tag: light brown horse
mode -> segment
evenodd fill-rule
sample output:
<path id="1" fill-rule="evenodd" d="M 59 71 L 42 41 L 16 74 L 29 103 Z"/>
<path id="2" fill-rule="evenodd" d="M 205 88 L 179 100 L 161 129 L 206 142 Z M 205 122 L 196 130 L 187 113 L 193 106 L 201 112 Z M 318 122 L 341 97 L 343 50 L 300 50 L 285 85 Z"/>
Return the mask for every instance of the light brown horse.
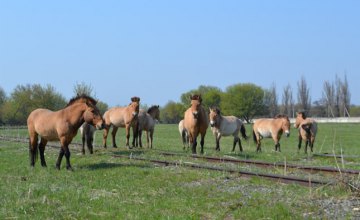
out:
<path id="1" fill-rule="evenodd" d="M 206 112 L 201 103 L 202 103 L 202 99 L 200 95 L 192 95 L 194 96 L 190 96 L 191 102 L 191 107 L 186 110 L 184 114 L 184 127 L 188 132 L 189 137 L 189 141 L 192 146 L 192 153 L 196 155 L 197 137 L 200 133 L 201 136 L 201 142 L 200 140 L 201 148 L 201 152 L 203 155 L 204 140 L 208 126 L 208 118 Z"/>
<path id="2" fill-rule="evenodd" d="M 305 153 L 307 153 L 307 147 L 309 144 L 311 151 L 312 152 L 313 152 L 313 148 L 316 135 L 317 131 L 317 125 L 316 121 L 310 118 L 307 118 L 305 113 L 303 112 L 298 112 L 294 126 L 296 129 L 297 127 L 299 131 L 298 136 L 299 143 L 298 141 L 298 151 L 300 151 L 302 142 L 303 139 L 305 142 Z"/>
<path id="3" fill-rule="evenodd" d="M 234 116 L 222 116 L 219 108 L 215 107 L 208 109 L 210 110 L 209 117 L 211 129 L 215 137 L 216 142 L 216 146 L 215 150 L 220 151 L 220 140 L 222 136 L 228 136 L 232 135 L 234 138 L 232 151 L 235 151 L 236 143 L 239 143 L 239 148 L 241 152 L 243 151 L 240 138 L 239 137 L 239 132 L 241 132 L 242 136 L 245 140 L 247 139 L 246 132 L 243 122 L 238 118 Z"/>
<path id="4" fill-rule="evenodd" d="M 190 146 L 189 140 L 189 136 L 187 131 L 184 127 L 184 120 L 181 120 L 178 125 L 179 132 L 182 139 L 183 145 L 183 150 L 185 150 L 185 147 L 189 148 Z"/>
<path id="5" fill-rule="evenodd" d="M 93 155 L 93 145 L 94 137 L 96 129 L 95 127 L 90 124 L 86 122 L 82 124 L 80 128 L 79 128 L 82 140 L 82 154 L 85 154 L 85 142 L 87 145 L 87 147 L 91 155 L 92 153 Z"/>
<path id="6" fill-rule="evenodd" d="M 275 144 L 275 150 L 276 152 L 278 148 L 280 153 L 280 148 L 280 144 L 279 142 L 281 137 L 284 132 L 288 138 L 290 134 L 290 122 L 288 116 L 284 115 L 278 115 L 274 117 L 276 118 L 270 119 L 260 119 L 256 120 L 253 126 L 253 138 L 254 140 L 257 144 L 257 152 L 261 151 L 261 139 L 264 138 L 271 138 L 274 140 Z"/>
<path id="7" fill-rule="evenodd" d="M 136 141 L 135 146 L 138 146 L 138 138 L 140 147 L 142 147 L 142 131 L 144 130 L 146 131 L 147 141 L 147 146 L 149 149 L 149 136 L 150 138 L 150 148 L 152 148 L 153 144 L 153 137 L 156 120 L 160 121 L 160 112 L 159 105 L 155 105 L 151 107 L 150 107 L 147 112 L 141 109 L 138 116 L 137 125 L 133 126 L 134 132 L 132 133 L 137 133 L 138 135 L 137 136 L 133 135 L 133 146 Z M 134 131 L 137 127 L 138 131 Z"/>
<path id="8" fill-rule="evenodd" d="M 111 108 L 105 112 L 103 117 L 105 121 L 105 127 L 103 135 L 103 147 L 106 148 L 107 146 L 106 141 L 110 127 L 113 126 L 112 135 L 112 139 L 113 147 L 117 147 L 115 140 L 115 138 L 117 131 L 119 127 L 125 127 L 126 131 L 126 147 L 129 147 L 130 129 L 136 121 L 138 117 L 139 110 L 139 106 L 140 98 L 138 97 L 132 97 L 131 100 L 132 101 L 128 106 L 124 107 L 115 107 Z M 135 135 L 137 134 L 132 134 Z"/>
<path id="9" fill-rule="evenodd" d="M 61 160 L 65 154 L 67 166 L 65 167 L 69 170 L 72 170 L 70 163 L 70 152 L 68 147 L 72 140 L 76 135 L 79 128 L 84 122 L 94 125 L 98 129 L 102 129 L 104 125 L 104 122 L 98 109 L 96 106 L 97 101 L 90 97 L 85 95 L 81 95 L 71 99 L 65 108 L 55 112 L 45 109 L 37 109 L 31 112 L 27 119 L 27 123 L 29 135 L 29 143 L 30 165 L 34 167 L 39 148 L 40 152 L 41 165 L 46 168 L 46 164 L 44 154 L 45 147 L 48 141 L 52 141 L 59 140 L 61 144 L 60 152 L 56 164 L 56 168 L 60 169 Z M 38 136 L 41 136 L 40 143 L 38 143 Z"/>

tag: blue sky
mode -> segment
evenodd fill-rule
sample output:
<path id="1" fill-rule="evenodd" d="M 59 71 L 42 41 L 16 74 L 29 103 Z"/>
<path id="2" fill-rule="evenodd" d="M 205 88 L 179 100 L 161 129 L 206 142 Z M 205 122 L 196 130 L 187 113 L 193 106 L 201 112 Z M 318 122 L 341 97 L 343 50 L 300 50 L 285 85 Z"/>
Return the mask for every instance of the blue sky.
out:
<path id="1" fill-rule="evenodd" d="M 0 85 L 9 95 L 17 85 L 39 83 L 43 85 L 50 84 L 68 99 L 73 96 L 73 88 L 76 83 L 84 82 L 93 86 L 97 97 L 111 106 L 128 104 L 132 95 L 140 96 L 143 103 L 150 105 L 155 104 L 165 105 L 169 100 L 178 101 L 181 94 L 202 85 L 216 86 L 224 90 L 228 86 L 238 83 L 253 83 L 267 89 L 275 82 L 279 101 L 283 89 L 287 84 L 291 85 L 296 98 L 297 83 L 303 75 L 307 81 L 313 101 L 321 98 L 324 80 L 334 81 L 336 73 L 341 79 L 346 72 L 349 83 L 352 104 L 360 104 L 360 15 L 360 1 L 332 1 L 328 0 L 290 1 L 243 1 L 239 0 L 215 1 L 175 1 L 39 1 L 0 1 Z"/>

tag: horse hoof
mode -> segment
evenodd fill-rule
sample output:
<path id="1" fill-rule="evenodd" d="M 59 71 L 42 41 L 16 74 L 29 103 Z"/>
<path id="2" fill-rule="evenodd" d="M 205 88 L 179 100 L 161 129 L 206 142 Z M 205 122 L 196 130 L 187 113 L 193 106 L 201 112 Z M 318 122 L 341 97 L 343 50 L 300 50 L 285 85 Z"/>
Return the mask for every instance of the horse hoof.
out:
<path id="1" fill-rule="evenodd" d="M 72 167 L 70 166 L 69 165 L 66 169 L 69 171 L 74 171 Z"/>
<path id="2" fill-rule="evenodd" d="M 113 148 L 117 148 L 116 144 L 115 146 L 114 144 Z"/>

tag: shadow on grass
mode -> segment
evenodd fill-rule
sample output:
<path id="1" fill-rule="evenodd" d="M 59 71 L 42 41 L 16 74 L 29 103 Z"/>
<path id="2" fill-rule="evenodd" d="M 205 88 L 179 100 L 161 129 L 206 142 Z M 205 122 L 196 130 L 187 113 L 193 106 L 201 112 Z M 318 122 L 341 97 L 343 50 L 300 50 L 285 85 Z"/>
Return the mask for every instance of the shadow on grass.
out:
<path id="1" fill-rule="evenodd" d="M 100 162 L 102 163 L 92 164 L 80 166 L 81 169 L 96 170 L 105 169 L 109 169 L 125 167 L 129 167 L 146 168 L 151 168 L 151 166 L 150 165 L 140 164 L 136 164 L 120 163 L 116 163 Z"/>

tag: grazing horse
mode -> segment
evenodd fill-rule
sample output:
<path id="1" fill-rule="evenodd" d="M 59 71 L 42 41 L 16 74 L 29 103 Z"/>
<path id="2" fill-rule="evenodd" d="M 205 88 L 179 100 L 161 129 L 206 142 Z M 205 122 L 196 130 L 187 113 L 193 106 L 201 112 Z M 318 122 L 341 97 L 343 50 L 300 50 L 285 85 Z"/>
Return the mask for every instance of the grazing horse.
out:
<path id="1" fill-rule="evenodd" d="M 153 137 L 154 129 L 156 122 L 156 120 L 160 121 L 160 112 L 159 105 L 155 105 L 151 107 L 150 107 L 147 112 L 141 109 L 138 116 L 137 125 L 133 126 L 134 131 L 137 127 L 138 131 L 133 132 L 138 134 L 137 136 L 133 135 L 133 145 L 135 140 L 136 142 L 135 146 L 138 146 L 138 137 L 139 139 L 139 144 L 141 148 L 142 146 L 142 131 L 144 130 L 146 131 L 147 141 L 147 146 L 149 149 L 149 135 L 150 137 L 150 148 L 152 148 L 153 144 Z"/>
<path id="2" fill-rule="evenodd" d="M 270 119 L 260 119 L 256 120 L 253 126 L 253 138 L 254 140 L 257 144 L 257 152 L 261 151 L 261 141 L 259 141 L 263 138 L 273 138 L 273 139 L 275 143 L 275 151 L 279 150 L 280 153 L 280 145 L 279 141 L 281 137 L 282 133 L 285 133 L 288 138 L 290 134 L 290 122 L 288 116 L 284 115 L 278 115 L 274 117 L 276 118 Z"/>
<path id="3" fill-rule="evenodd" d="M 95 132 L 96 131 L 95 127 L 90 124 L 86 122 L 82 124 L 79 130 L 82 138 L 82 154 L 85 154 L 85 141 L 90 152 L 90 154 L 93 154 L 93 143 Z"/>
<path id="4" fill-rule="evenodd" d="M 244 125 L 240 119 L 234 116 L 222 116 L 219 108 L 215 107 L 208 109 L 210 110 L 209 117 L 211 129 L 215 137 L 216 142 L 216 146 L 215 150 L 220 151 L 220 140 L 222 136 L 228 136 L 232 135 L 234 138 L 232 151 L 235 151 L 236 144 L 238 141 L 239 145 L 239 148 L 241 152 L 243 151 L 241 141 L 239 137 L 239 132 L 241 132 L 242 136 L 245 140 L 247 139 L 246 132 Z"/>
<path id="5" fill-rule="evenodd" d="M 191 102 L 191 107 L 186 110 L 184 114 L 184 127 L 188 132 L 189 137 L 189 141 L 192 146 L 192 153 L 196 155 L 197 137 L 200 132 L 201 138 L 201 142 L 200 140 L 201 148 L 201 154 L 203 154 L 204 138 L 205 137 L 208 126 L 208 118 L 206 112 L 201 103 L 202 103 L 202 99 L 200 95 L 192 95 L 194 96 L 190 96 Z"/>
<path id="6" fill-rule="evenodd" d="M 303 139 L 305 142 L 305 153 L 307 153 L 307 147 L 309 144 L 312 153 L 313 151 L 313 147 L 317 131 L 317 125 L 316 121 L 310 118 L 307 118 L 304 112 L 298 112 L 294 126 L 296 129 L 297 127 L 299 131 L 298 138 L 299 142 L 298 143 L 298 151 L 300 151 L 302 142 Z"/>
<path id="7" fill-rule="evenodd" d="M 61 144 L 60 152 L 56 164 L 56 168 L 60 169 L 61 160 L 65 154 L 67 166 L 65 167 L 69 170 L 73 170 L 70 164 L 70 152 L 68 147 L 72 140 L 76 135 L 79 128 L 84 122 L 94 125 L 97 129 L 102 129 L 104 126 L 104 122 L 98 109 L 96 106 L 97 101 L 90 97 L 85 95 L 80 95 L 70 100 L 65 108 L 54 112 L 47 109 L 37 109 L 31 112 L 27 119 L 27 123 L 29 135 L 29 142 L 30 164 L 33 167 L 35 163 L 39 148 L 40 152 L 41 165 L 46 168 L 46 164 L 44 154 L 45 147 L 48 141 L 52 141 L 59 140 Z M 38 136 L 42 137 L 41 138 L 38 144 Z"/>
<path id="8" fill-rule="evenodd" d="M 105 121 L 105 127 L 103 135 L 103 147 L 106 148 L 107 146 L 106 141 L 110 127 L 113 126 L 112 135 L 112 139 L 113 147 L 116 148 L 117 146 L 115 141 L 115 137 L 118 129 L 120 127 L 125 127 L 126 129 L 126 147 L 129 147 L 130 129 L 136 121 L 138 116 L 139 110 L 139 106 L 140 98 L 138 97 L 132 97 L 131 100 L 132 101 L 128 106 L 124 107 L 115 107 L 111 108 L 105 112 L 103 117 Z"/>
<path id="9" fill-rule="evenodd" d="M 185 147 L 186 145 L 188 149 L 190 146 L 189 140 L 189 136 L 187 131 L 184 127 L 184 120 L 181 120 L 178 125 L 179 132 L 182 139 L 183 144 L 183 148 L 185 151 Z"/>

